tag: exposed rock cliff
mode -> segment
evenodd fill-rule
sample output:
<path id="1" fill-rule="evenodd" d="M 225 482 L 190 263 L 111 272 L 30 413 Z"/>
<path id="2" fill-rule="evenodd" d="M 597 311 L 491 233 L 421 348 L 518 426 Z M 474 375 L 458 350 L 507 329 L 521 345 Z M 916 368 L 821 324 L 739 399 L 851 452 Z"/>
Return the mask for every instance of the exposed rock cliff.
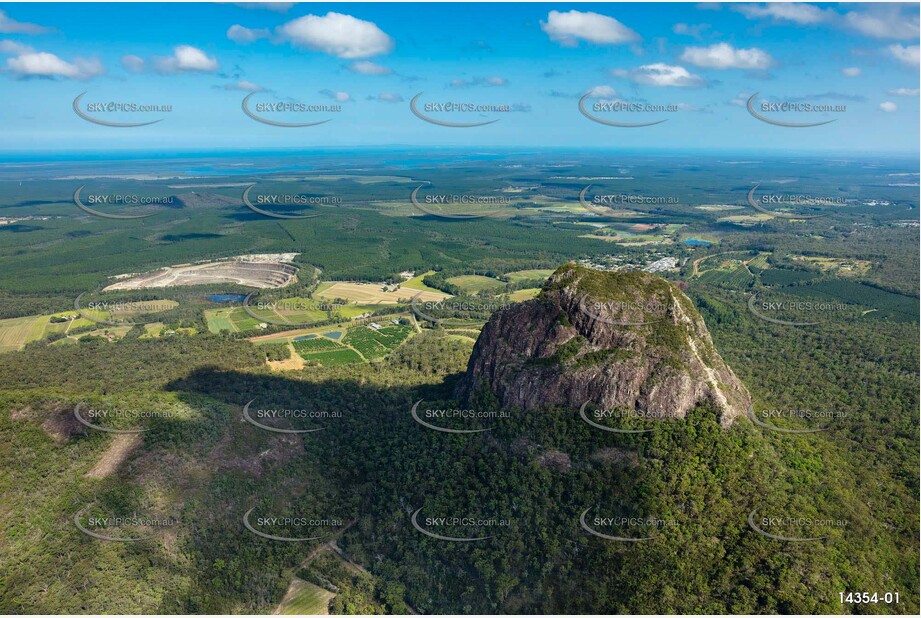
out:
<path id="1" fill-rule="evenodd" d="M 491 388 L 503 406 L 532 410 L 549 406 L 563 406 L 578 409 L 587 401 L 604 408 L 634 411 L 638 416 L 660 418 L 683 417 L 699 403 L 708 402 L 719 411 L 721 425 L 728 426 L 737 418 L 745 415 L 751 403 L 748 391 L 717 353 L 704 322 L 688 297 L 668 281 L 646 272 L 606 273 L 568 264 L 558 269 L 548 280 L 538 298 L 494 313 L 476 342 L 465 376 L 458 387 L 457 397 L 468 400 L 477 388 Z"/>

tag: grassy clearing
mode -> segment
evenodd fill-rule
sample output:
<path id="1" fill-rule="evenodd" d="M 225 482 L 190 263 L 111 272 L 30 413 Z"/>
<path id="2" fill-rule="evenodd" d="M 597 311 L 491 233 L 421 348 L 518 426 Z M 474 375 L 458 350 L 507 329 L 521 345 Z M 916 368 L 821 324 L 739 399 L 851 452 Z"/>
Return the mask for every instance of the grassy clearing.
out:
<path id="1" fill-rule="evenodd" d="M 377 358 L 385 356 L 392 350 L 401 344 L 413 332 L 409 326 L 396 326 L 384 327 L 378 330 L 362 326 L 350 329 L 344 338 L 344 342 L 357 350 L 366 358 Z"/>
<path id="2" fill-rule="evenodd" d="M 517 283 L 518 281 L 540 279 L 547 279 L 553 272 L 553 270 L 545 269 L 531 269 L 527 270 L 523 270 L 510 272 L 505 275 L 511 283 Z"/>
<path id="3" fill-rule="evenodd" d="M 464 292 L 471 294 L 475 294 L 485 290 L 491 290 L 504 287 L 505 283 L 495 278 L 477 275 L 462 275 L 453 277 L 447 279 L 448 282 L 458 287 Z"/>
<path id="4" fill-rule="evenodd" d="M 516 302 L 520 302 L 530 300 L 536 297 L 540 291 L 540 288 L 525 288 L 514 292 L 509 295 L 510 300 Z"/>
<path id="5" fill-rule="evenodd" d="M 328 608 L 329 602 L 336 594 L 296 577 L 292 581 L 283 599 L 274 612 L 277 615 L 328 615 Z"/>

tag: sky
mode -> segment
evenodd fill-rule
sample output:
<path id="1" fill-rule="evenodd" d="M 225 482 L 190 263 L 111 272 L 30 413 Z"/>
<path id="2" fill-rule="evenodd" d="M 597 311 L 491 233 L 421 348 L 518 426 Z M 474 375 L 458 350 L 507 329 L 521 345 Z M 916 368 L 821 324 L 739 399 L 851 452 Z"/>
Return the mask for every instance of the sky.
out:
<path id="1" fill-rule="evenodd" d="M 263 3 L 0 3 L 0 151 L 30 153 L 145 151 L 166 154 L 188 151 L 313 149 L 368 146 L 562 148 L 669 151 L 814 152 L 919 154 L 919 4 L 839 3 L 551 3 Z M 119 123 L 160 122 L 137 127 L 106 127 L 75 114 L 74 99 L 85 92 L 76 107 L 91 119 Z M 169 106 L 155 111 L 107 111 L 110 104 Z M 243 113 L 242 102 L 249 94 L 248 109 L 255 117 L 281 123 L 325 123 L 287 128 L 263 122 Z M 603 121 L 653 126 L 612 127 L 580 113 L 580 101 L 588 114 Z M 475 108 L 448 113 L 437 106 L 446 102 Z M 792 127 L 775 124 L 828 122 L 820 126 Z M 755 118 L 745 105 L 753 94 L 753 110 L 767 120 Z M 802 111 L 803 105 L 831 107 L 826 111 Z M 288 104 L 285 110 L 267 109 L 266 104 Z M 416 94 L 418 116 L 409 107 Z M 438 123 L 477 124 L 457 127 Z"/>

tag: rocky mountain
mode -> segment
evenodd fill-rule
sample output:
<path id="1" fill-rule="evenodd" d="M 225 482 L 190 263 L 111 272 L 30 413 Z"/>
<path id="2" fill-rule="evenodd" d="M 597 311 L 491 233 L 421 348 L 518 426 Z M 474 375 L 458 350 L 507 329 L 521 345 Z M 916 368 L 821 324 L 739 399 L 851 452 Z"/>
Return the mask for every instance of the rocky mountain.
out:
<path id="1" fill-rule="evenodd" d="M 672 284 L 658 276 L 643 272 L 599 272 L 568 263 L 557 270 L 546 282 L 538 298 L 495 312 L 480 334 L 456 395 L 469 403 L 478 389 L 489 388 L 503 406 L 531 410 L 552 406 L 580 409 L 586 402 L 607 410 L 619 410 L 645 418 L 682 418 L 699 403 L 708 403 L 720 413 L 719 421 L 725 428 L 747 412 L 751 404 L 749 392 L 717 353 L 704 322 L 690 299 Z"/>

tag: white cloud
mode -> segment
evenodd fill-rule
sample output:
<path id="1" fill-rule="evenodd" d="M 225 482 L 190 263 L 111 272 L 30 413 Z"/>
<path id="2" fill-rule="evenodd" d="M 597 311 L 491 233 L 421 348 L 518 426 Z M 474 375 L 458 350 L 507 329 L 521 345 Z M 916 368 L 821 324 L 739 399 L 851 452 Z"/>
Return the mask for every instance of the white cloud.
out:
<path id="1" fill-rule="evenodd" d="M 738 49 L 726 43 L 718 43 L 707 47 L 687 47 L 681 56 L 681 60 L 700 67 L 718 69 L 767 69 L 774 64 L 772 57 L 766 52 L 758 48 Z"/>
<path id="2" fill-rule="evenodd" d="M 371 61 L 364 60 L 351 63 L 348 68 L 352 71 L 358 74 L 379 76 L 392 74 L 394 72 L 387 67 L 378 64 Z"/>
<path id="3" fill-rule="evenodd" d="M 892 89 L 887 91 L 888 94 L 895 96 L 918 96 L 921 91 L 917 88 L 906 88 L 902 87 L 900 88 Z"/>
<path id="4" fill-rule="evenodd" d="M 549 37 L 553 41 L 563 46 L 570 47 L 576 46 L 580 40 L 599 45 L 615 45 L 633 42 L 641 39 L 637 33 L 614 18 L 596 13 L 572 10 L 567 12 L 550 11 L 546 22 L 541 21 L 541 28 Z"/>
<path id="5" fill-rule="evenodd" d="M 476 77 L 468 80 L 460 79 L 455 79 L 450 82 L 450 86 L 454 88 L 465 88 L 479 86 L 485 86 L 500 87 L 505 86 L 509 83 L 506 78 L 498 76 L 493 76 L 489 77 Z"/>
<path id="6" fill-rule="evenodd" d="M 904 46 L 896 44 L 888 47 L 889 53 L 900 62 L 910 67 L 917 67 L 919 64 L 919 45 L 909 46 Z"/>
<path id="7" fill-rule="evenodd" d="M 369 99 L 375 100 L 380 102 L 391 103 L 399 103 L 404 101 L 404 98 L 400 95 L 396 93 L 386 92 L 382 92 L 376 97 L 369 97 Z"/>
<path id="8" fill-rule="evenodd" d="M 248 44 L 264 38 L 268 38 L 270 34 L 267 29 L 251 29 L 238 24 L 229 27 L 226 33 L 227 38 L 239 44 Z"/>
<path id="9" fill-rule="evenodd" d="M 8 58 L 6 62 L 7 68 L 18 76 L 25 77 L 63 78 L 67 79 L 86 80 L 102 74 L 104 69 L 99 60 L 77 58 L 72 62 L 68 62 L 53 54 L 45 52 L 34 52 L 30 51 L 13 58 Z"/>
<path id="10" fill-rule="evenodd" d="M 19 55 L 31 52 L 34 50 L 30 46 L 9 40 L 2 40 L 0 43 L 0 53 L 4 54 Z"/>
<path id="11" fill-rule="evenodd" d="M 250 9 L 254 9 L 269 10 L 274 12 L 285 13 L 296 4 L 292 2 L 236 2 L 235 5 L 241 8 Z"/>
<path id="12" fill-rule="evenodd" d="M 169 57 L 154 59 L 154 66 L 158 73 L 168 74 L 186 72 L 214 72 L 219 68 L 218 61 L 201 50 L 195 47 L 187 45 L 179 45 L 174 48 L 174 54 Z"/>
<path id="13" fill-rule="evenodd" d="M 770 18 L 776 21 L 783 21 L 795 23 L 801 25 L 814 25 L 833 19 L 836 14 L 830 10 L 824 11 L 810 4 L 794 3 L 771 3 L 766 5 L 750 4 L 736 4 L 733 9 L 749 18 Z"/>
<path id="14" fill-rule="evenodd" d="M 801 3 L 778 2 L 767 4 L 735 4 L 732 9 L 751 19 L 766 18 L 776 22 L 785 22 L 805 26 L 827 25 L 835 28 L 855 31 L 865 36 L 883 39 L 918 39 L 919 23 L 917 8 L 905 2 L 906 9 L 898 5 L 877 4 L 858 11 L 852 11 L 842 14 L 831 8 L 823 9 L 813 5 Z"/>
<path id="15" fill-rule="evenodd" d="M 4 11 L 0 10 L 0 33 L 12 34 L 16 33 L 21 34 L 40 34 L 48 32 L 51 29 L 35 24 L 16 21 L 8 17 Z"/>
<path id="16" fill-rule="evenodd" d="M 696 39 L 701 39 L 705 31 L 709 30 L 711 26 L 705 23 L 693 25 L 685 23 L 677 23 L 673 25 L 672 30 L 675 34 L 686 35 Z"/>
<path id="17" fill-rule="evenodd" d="M 612 75 L 629 79 L 634 82 L 640 84 L 663 87 L 700 87 L 705 85 L 705 81 L 699 76 L 691 73 L 684 67 L 662 63 L 653 63 L 630 70 L 612 70 Z"/>
<path id="18" fill-rule="evenodd" d="M 121 62 L 122 66 L 128 71 L 134 73 L 140 73 L 145 70 L 146 66 L 145 60 L 138 56 L 129 54 L 122 57 Z"/>
<path id="19" fill-rule="evenodd" d="M 730 100 L 729 104 L 741 107 L 746 107 L 747 102 L 751 95 L 751 93 L 741 92 L 736 95 L 736 97 Z"/>
<path id="20" fill-rule="evenodd" d="M 386 53 L 392 50 L 394 45 L 392 38 L 371 22 L 358 19 L 352 16 L 329 11 L 325 16 L 307 15 L 286 23 L 279 27 L 276 32 L 284 39 L 296 45 L 348 59 L 364 58 Z"/>
<path id="21" fill-rule="evenodd" d="M 234 91 L 257 92 L 263 91 L 263 88 L 253 83 L 246 80 L 240 80 L 242 81 L 226 84 L 222 87 L 226 90 Z"/>
<path id="22" fill-rule="evenodd" d="M 842 75 L 849 77 L 857 77 L 862 74 L 862 70 L 858 67 L 847 67 L 842 70 Z"/>
<path id="23" fill-rule="evenodd" d="M 918 39 L 919 25 L 917 6 L 914 10 L 904 14 L 896 7 L 874 7 L 864 12 L 850 12 L 845 14 L 843 19 L 846 26 L 866 36 L 883 39 Z"/>
<path id="24" fill-rule="evenodd" d="M 887 101 L 880 104 L 879 107 L 882 111 L 891 113 L 897 111 L 897 106 L 894 102 Z"/>
<path id="25" fill-rule="evenodd" d="M 597 85 L 588 90 L 585 94 L 592 98 L 613 98 L 618 96 L 616 90 L 612 87 L 608 85 Z"/>
<path id="26" fill-rule="evenodd" d="M 332 99 L 338 102 L 348 102 L 353 101 L 349 93 L 342 91 L 334 91 L 327 89 L 325 89 L 318 92 L 322 95 Z"/>

